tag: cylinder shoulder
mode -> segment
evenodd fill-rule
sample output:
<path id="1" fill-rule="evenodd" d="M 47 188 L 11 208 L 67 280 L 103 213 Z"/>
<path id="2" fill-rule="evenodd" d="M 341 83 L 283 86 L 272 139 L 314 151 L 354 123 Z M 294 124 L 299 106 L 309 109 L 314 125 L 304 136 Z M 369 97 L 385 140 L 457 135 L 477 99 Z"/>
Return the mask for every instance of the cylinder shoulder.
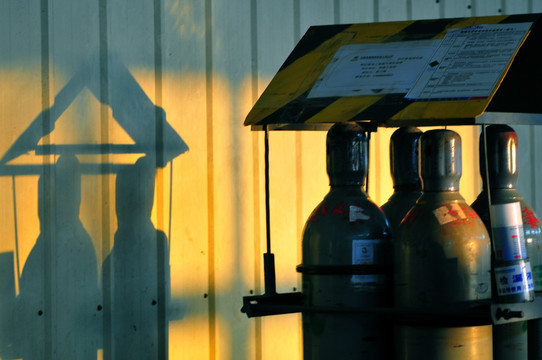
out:
<path id="1" fill-rule="evenodd" d="M 303 240 L 302 247 L 304 264 L 352 264 L 352 252 L 356 242 L 362 241 L 385 242 L 391 244 L 391 233 L 386 219 L 381 209 L 374 203 L 366 197 L 327 197 L 318 205 L 307 220 L 303 233 Z"/>
<path id="2" fill-rule="evenodd" d="M 419 241 L 423 239 L 430 239 L 437 242 L 445 242 L 450 238 L 462 237 L 463 238 L 479 238 L 489 243 L 489 235 L 483 221 L 473 208 L 468 205 L 463 199 L 459 199 L 443 201 L 427 201 L 427 198 L 421 197 L 405 216 L 399 226 L 396 240 L 406 244 Z"/>

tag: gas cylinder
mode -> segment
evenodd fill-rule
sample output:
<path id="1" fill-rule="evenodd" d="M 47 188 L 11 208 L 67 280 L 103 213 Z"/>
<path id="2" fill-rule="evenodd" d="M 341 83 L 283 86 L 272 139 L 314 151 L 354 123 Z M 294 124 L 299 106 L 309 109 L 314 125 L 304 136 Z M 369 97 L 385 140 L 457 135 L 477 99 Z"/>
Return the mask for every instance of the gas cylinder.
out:
<path id="1" fill-rule="evenodd" d="M 355 123 L 339 123 L 332 126 L 327 135 L 326 145 L 327 171 L 330 182 L 330 190 L 308 218 L 303 232 L 302 253 L 302 264 L 296 268 L 302 275 L 304 302 L 308 310 L 302 313 L 304 360 L 355 359 L 387 359 L 391 355 L 390 348 L 393 328 L 375 314 L 364 313 L 363 309 L 392 305 L 391 282 L 393 254 L 390 230 L 382 210 L 370 200 L 363 190 L 367 169 L 367 140 L 363 128 Z"/>
<path id="2" fill-rule="evenodd" d="M 398 129 L 393 133 L 390 139 L 390 167 L 394 191 L 391 197 L 381 207 L 386 216 L 393 234 L 395 234 L 402 219 L 414 204 L 421 194 L 421 181 L 419 175 L 419 141 L 422 131 L 415 127 L 411 126 L 406 126 Z"/>
<path id="3" fill-rule="evenodd" d="M 486 128 L 486 136 L 480 135 L 480 171 L 484 185 L 483 190 L 472 205 L 489 229 L 491 225 L 487 187 L 490 191 L 494 226 L 493 230 L 495 254 L 494 272 L 495 278 L 496 300 L 503 302 L 515 302 L 530 301 L 534 299 L 533 287 L 541 284 L 542 234 L 539 220 L 534 212 L 517 191 L 518 171 L 517 165 L 518 137 L 514 130 L 506 125 L 491 125 Z M 538 320 L 531 320 L 527 326 L 526 322 L 516 322 L 494 327 L 494 359 L 528 359 L 528 345 L 530 359 L 540 359 L 542 354 L 539 349 L 540 336 L 542 323 Z M 490 180 L 488 185 L 486 174 L 486 147 L 487 149 L 487 174 Z M 534 339 L 528 342 L 528 337 L 532 331 Z M 515 238 L 508 238 L 503 235 L 511 235 Z M 511 269 L 516 271 L 507 273 Z"/>
<path id="4" fill-rule="evenodd" d="M 429 130 L 420 137 L 420 172 L 423 193 L 401 222 L 395 244 L 395 270 L 394 285 L 396 306 L 401 308 L 442 311 L 445 315 L 447 309 L 461 308 L 470 303 L 491 298 L 491 249 L 489 235 L 481 220 L 459 193 L 459 182 L 461 175 L 461 140 L 458 134 L 450 130 Z M 396 359 L 492 359 L 492 325 L 476 325 L 468 320 L 449 318 L 425 322 L 422 327 L 418 319 L 408 318 L 396 326 Z"/>

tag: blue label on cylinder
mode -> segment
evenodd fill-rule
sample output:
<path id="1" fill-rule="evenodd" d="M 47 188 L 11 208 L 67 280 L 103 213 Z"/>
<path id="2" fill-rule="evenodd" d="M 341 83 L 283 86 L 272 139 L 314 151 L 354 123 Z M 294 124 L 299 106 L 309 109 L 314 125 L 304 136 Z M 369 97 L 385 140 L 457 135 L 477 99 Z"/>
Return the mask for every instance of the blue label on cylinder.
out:
<path id="1" fill-rule="evenodd" d="M 508 261 L 525 259 L 527 257 L 523 229 L 521 225 L 517 226 L 497 227 L 493 228 L 493 232 L 495 251 L 495 256 L 497 260 L 501 260 Z"/>
<path id="2" fill-rule="evenodd" d="M 497 291 L 499 296 L 516 294 L 534 290 L 534 287 L 531 270 L 529 261 L 522 264 L 518 264 L 494 269 Z"/>

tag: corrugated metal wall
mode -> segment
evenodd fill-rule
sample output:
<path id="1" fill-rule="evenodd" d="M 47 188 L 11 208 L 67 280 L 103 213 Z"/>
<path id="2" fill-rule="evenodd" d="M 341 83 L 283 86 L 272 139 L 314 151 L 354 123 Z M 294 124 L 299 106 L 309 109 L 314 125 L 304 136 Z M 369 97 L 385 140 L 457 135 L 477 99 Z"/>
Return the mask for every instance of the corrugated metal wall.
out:
<path id="1" fill-rule="evenodd" d="M 0 358 L 74 359 L 163 358 L 167 352 L 171 359 L 300 359 L 302 355 L 299 314 L 249 319 L 240 312 L 242 296 L 263 291 L 261 254 L 265 249 L 263 177 L 263 135 L 242 126 L 245 115 L 309 25 L 542 12 L 542 0 L 514 0 L 203 0 L 7 0 L 0 2 L 0 156 L 0 266 L 2 270 L 0 325 Z M 300 236 L 306 217 L 328 190 L 325 169 L 325 132 L 273 132 L 270 136 L 272 250 L 277 258 L 278 292 L 301 288 L 295 267 L 300 261 Z M 520 137 L 521 192 L 540 213 L 542 194 L 538 186 L 541 129 L 524 126 L 516 128 Z M 388 139 L 394 129 L 383 129 L 372 137 L 370 195 L 377 204 L 385 202 L 392 192 L 388 163 Z M 473 201 L 480 187 L 477 158 L 478 128 L 462 127 L 464 162 L 462 192 L 467 201 Z M 154 179 L 146 166 L 132 166 L 138 158 L 145 156 L 158 167 Z M 81 184 L 81 204 L 77 215 L 77 185 Z M 53 167 L 60 154 L 69 160 Z M 144 188 L 154 185 L 154 195 Z M 183 141 L 190 149 L 183 153 Z"/>

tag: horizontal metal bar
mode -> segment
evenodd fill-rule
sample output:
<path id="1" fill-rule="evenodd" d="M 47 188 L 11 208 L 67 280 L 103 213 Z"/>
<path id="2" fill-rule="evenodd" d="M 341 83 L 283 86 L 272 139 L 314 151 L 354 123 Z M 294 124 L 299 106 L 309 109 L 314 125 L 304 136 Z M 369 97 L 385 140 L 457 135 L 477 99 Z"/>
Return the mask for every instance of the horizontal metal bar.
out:
<path id="1" fill-rule="evenodd" d="M 534 302 L 501 304 L 488 301 L 468 302 L 448 305 L 443 307 L 421 308 L 386 307 L 358 307 L 304 305 L 302 301 L 303 297 L 302 293 L 289 293 L 285 294 L 278 294 L 247 296 L 243 298 L 243 311 L 249 317 L 256 317 L 292 313 L 315 312 L 343 314 L 349 313 L 354 314 L 375 314 L 385 316 L 392 316 L 394 322 L 407 325 L 462 326 L 490 324 L 498 325 L 520 321 L 542 319 L 542 293 Z"/>
<path id="2" fill-rule="evenodd" d="M 154 150 L 156 149 L 149 146 L 146 148 L 143 146 L 132 144 L 52 144 L 48 145 L 37 145 L 35 151 L 37 155 L 62 154 L 68 153 L 73 154 L 120 154 L 147 153 L 149 149 Z"/>
<path id="3" fill-rule="evenodd" d="M 392 265 L 371 264 L 359 265 L 305 265 L 301 264 L 296 267 L 297 272 L 309 275 L 333 275 L 374 274 L 392 274 L 394 270 Z"/>
<path id="4" fill-rule="evenodd" d="M 475 118 L 452 118 L 432 119 L 428 118 L 424 119 L 391 119 L 383 121 L 381 120 L 356 119 L 352 120 L 362 123 L 369 123 L 373 124 L 377 127 L 425 126 L 468 126 L 488 124 L 528 125 L 542 125 L 542 114 L 532 113 L 516 113 L 494 112 L 486 112 Z M 320 124 L 310 123 L 294 123 L 292 124 L 272 124 L 268 125 L 270 130 L 315 131 L 327 131 L 334 123 L 324 123 Z M 251 129 L 257 131 L 264 129 L 264 125 L 252 125 Z"/>
<path id="5" fill-rule="evenodd" d="M 54 164 L 41 164 L 37 165 L 0 165 L 0 176 L 31 176 L 43 174 L 45 168 L 54 166 Z M 93 175 L 114 174 L 119 172 L 123 168 L 134 166 L 131 164 L 91 164 L 83 163 L 79 165 L 79 173 L 86 175 Z"/>
<path id="6" fill-rule="evenodd" d="M 281 299 L 266 295 L 243 297 L 244 305 L 242 310 L 249 317 L 254 317 L 292 313 L 308 313 L 312 312 L 336 314 L 370 314 L 388 317 L 390 321 L 406 325 L 418 326 L 463 326 L 486 325 L 491 324 L 490 306 L 488 302 L 479 302 L 451 305 L 441 308 L 411 308 L 389 307 L 357 307 L 304 305 L 298 302 L 302 299 L 301 293 L 290 293 L 300 295 L 290 298 L 285 297 Z M 279 294 L 285 296 L 291 294 Z"/>
<path id="7" fill-rule="evenodd" d="M 293 123 L 291 124 L 271 124 L 267 125 L 269 130 L 276 131 L 280 130 L 281 131 L 300 131 L 298 130 L 307 131 L 328 131 L 333 124 L 327 123 L 316 124 L 314 123 L 309 124 L 301 123 Z M 251 128 L 252 131 L 262 131 L 265 129 L 265 125 L 252 125 Z"/>
<path id="8" fill-rule="evenodd" d="M 476 118 L 476 124 L 496 124 L 519 125 L 542 125 L 542 114 L 532 113 L 516 113 L 494 112 L 485 112 Z"/>

